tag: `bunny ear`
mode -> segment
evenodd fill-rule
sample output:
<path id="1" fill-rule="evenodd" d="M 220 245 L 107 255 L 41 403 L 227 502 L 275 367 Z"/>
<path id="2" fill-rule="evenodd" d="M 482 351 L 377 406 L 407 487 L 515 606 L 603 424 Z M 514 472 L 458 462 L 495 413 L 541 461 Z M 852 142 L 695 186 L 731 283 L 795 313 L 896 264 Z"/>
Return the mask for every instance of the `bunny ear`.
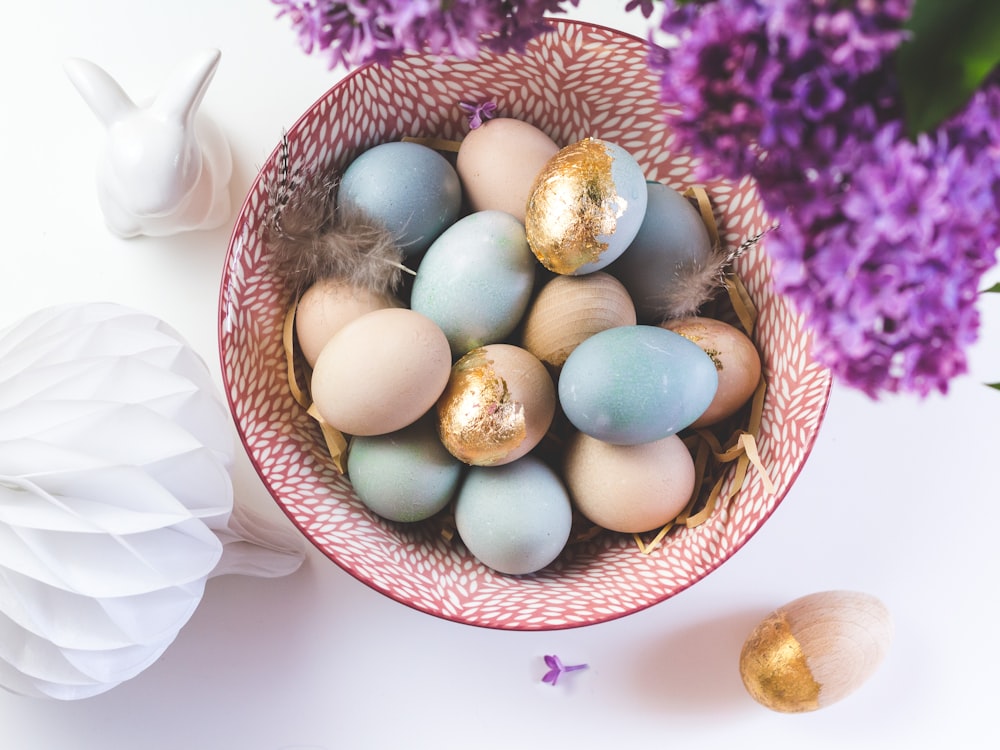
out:
<path id="1" fill-rule="evenodd" d="M 77 58 L 70 58 L 64 62 L 64 67 L 71 81 L 106 128 L 137 107 L 114 79 L 102 69 L 90 61 Z"/>
<path id="2" fill-rule="evenodd" d="M 219 49 L 207 49 L 193 55 L 174 71 L 149 108 L 161 117 L 185 123 L 190 123 L 216 71 L 221 55 Z"/>

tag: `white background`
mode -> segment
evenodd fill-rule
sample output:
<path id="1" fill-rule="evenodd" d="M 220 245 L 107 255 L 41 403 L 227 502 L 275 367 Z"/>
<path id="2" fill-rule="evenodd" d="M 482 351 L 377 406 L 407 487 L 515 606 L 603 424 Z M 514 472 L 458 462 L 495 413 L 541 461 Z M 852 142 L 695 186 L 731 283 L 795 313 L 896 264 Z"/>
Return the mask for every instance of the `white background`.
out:
<path id="1" fill-rule="evenodd" d="M 549 633 L 500 632 L 459 625 L 413 611 L 366 588 L 307 546 L 307 563 L 288 579 L 267 580 L 229 576 L 210 580 L 201 606 L 163 657 L 138 677 L 97 698 L 63 704 L 0 693 L 0 747 L 21 750 L 230 750 L 410 748 L 793 748 L 1000 748 L 1000 640 L 997 636 L 1000 412 L 1000 394 L 981 385 L 1000 378 L 1000 294 L 983 299 L 984 324 L 969 376 L 958 379 L 946 397 L 890 399 L 878 402 L 836 385 L 821 435 L 796 485 L 768 523 L 735 557 L 694 587 L 652 609 L 604 625 Z M 228 133 L 235 159 L 232 193 L 239 199 L 285 129 L 341 75 L 301 52 L 289 27 L 267 0 L 50 0 L 10 4 L 0 25 L 0 125 L 2 196 L 0 203 L 0 325 L 55 302 L 108 300 L 145 310 L 174 325 L 217 373 L 216 302 L 229 229 L 150 240 L 117 240 L 104 228 L 93 187 L 93 170 L 102 131 L 61 68 L 67 56 L 87 57 L 105 67 L 137 98 L 152 92 L 172 65 L 197 47 L 219 47 L 223 60 L 203 106 Z M 834 588 L 856 589 L 881 597 L 893 615 L 897 634 L 886 661 L 860 690 L 834 706 L 801 716 L 774 713 L 751 701 L 740 681 L 736 663 L 743 640 L 761 616 L 800 595 Z M 644 35 L 645 23 L 638 13 L 623 14 L 624 1 L 586 0 L 570 15 Z M 238 499 L 287 524 L 244 458 L 235 469 Z M 541 682 L 547 652 L 591 666 L 552 687 Z"/>

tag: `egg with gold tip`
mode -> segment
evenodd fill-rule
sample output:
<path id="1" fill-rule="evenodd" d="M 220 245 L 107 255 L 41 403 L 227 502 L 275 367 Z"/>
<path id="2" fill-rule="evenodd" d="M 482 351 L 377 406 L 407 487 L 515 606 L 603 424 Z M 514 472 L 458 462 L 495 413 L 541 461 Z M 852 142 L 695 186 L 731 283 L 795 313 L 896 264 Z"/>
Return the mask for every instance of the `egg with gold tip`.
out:
<path id="1" fill-rule="evenodd" d="M 858 689 L 876 670 L 886 655 L 893 637 L 893 624 L 886 606 L 873 595 L 852 591 L 823 591 L 801 597 L 773 611 L 756 626 L 744 643 L 739 660 L 739 669 L 744 684 L 751 697 L 765 707 L 781 713 L 797 713 L 814 711 L 840 701 Z"/>
<path id="2" fill-rule="evenodd" d="M 450 453 L 466 464 L 482 466 L 496 466 L 509 463 L 527 454 L 542 440 L 554 419 L 556 403 L 555 386 L 545 366 L 527 350 L 510 344 L 499 343 L 473 349 L 454 364 L 447 384 L 436 405 L 438 433 L 443 444 Z"/>
<path id="3" fill-rule="evenodd" d="M 584 138 L 559 150 L 545 165 L 532 186 L 525 216 L 526 235 L 532 251 L 546 269 L 560 274 L 581 275 L 602 269 L 622 255 L 638 233 L 647 207 L 648 193 L 642 168 L 629 152 L 613 142 L 596 138 Z"/>

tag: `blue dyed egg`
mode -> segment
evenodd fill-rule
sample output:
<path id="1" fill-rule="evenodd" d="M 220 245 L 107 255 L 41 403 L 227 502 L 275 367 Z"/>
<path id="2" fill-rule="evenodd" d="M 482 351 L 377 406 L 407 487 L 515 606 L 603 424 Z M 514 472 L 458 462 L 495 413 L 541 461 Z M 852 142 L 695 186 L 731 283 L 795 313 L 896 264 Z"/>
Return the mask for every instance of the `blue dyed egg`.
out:
<path id="1" fill-rule="evenodd" d="M 459 216 L 462 200 L 461 186 L 456 170 L 440 153 L 416 142 L 398 141 L 380 144 L 362 153 L 351 162 L 342 174 L 338 191 L 338 205 L 345 207 L 360 209 L 379 222 L 394 235 L 405 257 L 417 257 Z"/>
<path id="2" fill-rule="evenodd" d="M 585 138 L 563 148 L 550 159 L 536 178 L 530 193 L 525 218 L 526 233 L 532 252 L 548 270 L 565 275 L 583 275 L 602 269 L 619 257 L 634 239 L 642 223 L 648 199 L 645 176 L 636 159 L 620 145 L 602 139 Z"/>
<path id="3" fill-rule="evenodd" d="M 665 315 L 665 301 L 675 294 L 692 269 L 704 267 L 710 258 L 712 247 L 708 230 L 700 213 L 687 198 L 672 188 L 659 182 L 647 182 L 648 199 L 644 219 L 634 239 L 625 252 L 607 268 L 607 272 L 619 279 L 628 291 L 635 305 L 639 323 L 660 322 Z"/>
<path id="4" fill-rule="evenodd" d="M 436 322 L 446 335 L 454 355 L 460 356 L 477 347 L 501 341 L 516 328 L 530 303 L 537 264 L 528 246 L 523 225 L 511 214 L 494 209 L 470 214 L 453 224 L 436 239 L 421 260 L 413 285 L 410 303 L 411 308 Z"/>
<path id="5" fill-rule="evenodd" d="M 556 472 L 533 455 L 527 455 L 511 463 L 500 466 L 471 468 L 459 491 L 455 506 L 456 529 L 471 554 L 488 567 L 505 574 L 520 575 L 536 572 L 553 562 L 568 542 L 572 524 L 572 507 L 568 492 Z"/>
<path id="6" fill-rule="evenodd" d="M 398 522 L 415 522 L 429 518 L 444 508 L 456 493 L 464 466 L 447 451 L 438 439 L 434 422 L 426 417 L 401 430 L 379 436 L 356 436 L 351 439 L 347 463 L 347 473 L 357 495 L 364 505 L 381 517 Z"/>
<path id="7" fill-rule="evenodd" d="M 696 344 L 678 334 L 656 326 L 636 325 L 607 329 L 583 341 L 568 357 L 559 376 L 558 389 L 559 401 L 567 417 L 576 428 L 592 437 L 614 444 L 631 445 L 657 440 L 680 431 L 696 420 L 710 405 L 718 386 L 717 370 L 710 356 Z"/>

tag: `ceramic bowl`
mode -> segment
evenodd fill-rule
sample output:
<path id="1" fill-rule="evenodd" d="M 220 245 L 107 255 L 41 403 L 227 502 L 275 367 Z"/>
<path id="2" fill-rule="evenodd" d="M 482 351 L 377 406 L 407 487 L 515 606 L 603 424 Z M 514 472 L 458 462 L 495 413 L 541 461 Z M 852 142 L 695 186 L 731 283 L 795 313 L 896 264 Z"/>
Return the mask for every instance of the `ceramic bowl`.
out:
<path id="1" fill-rule="evenodd" d="M 508 576 L 491 571 L 468 553 L 457 536 L 447 540 L 433 523 L 405 525 L 385 521 L 369 512 L 354 494 L 350 482 L 336 470 L 316 423 L 289 393 L 282 336 L 284 316 L 278 280 L 270 274 L 262 225 L 281 156 L 279 143 L 253 183 L 236 221 L 227 255 L 220 292 L 219 337 L 224 389 L 246 452 L 275 501 L 304 535 L 333 562 L 378 592 L 420 611 L 459 623 L 505 630 L 555 630 L 609 621 L 660 603 L 704 578 L 740 549 L 782 502 L 811 451 L 829 397 L 830 375 L 810 358 L 808 338 L 789 303 L 772 292 L 763 241 L 741 256 L 735 266 L 760 314 L 755 335 L 768 385 L 758 438 L 759 455 L 774 485 L 769 489 L 759 472 L 750 471 L 737 494 L 696 527 L 676 527 L 655 550 L 644 555 L 629 535 L 605 533 L 571 547 L 551 566 L 529 576 Z M 692 157 L 675 150 L 657 98 L 657 81 L 647 68 L 645 41 L 610 29 L 573 21 L 553 21 L 553 31 L 532 42 L 525 55 L 483 55 L 475 61 L 443 61 L 429 56 L 411 55 L 388 67 L 370 66 L 351 72 L 314 103 L 286 133 L 290 166 L 342 169 L 359 153 L 377 144 L 410 136 L 459 140 L 468 129 L 467 115 L 456 103 L 494 100 L 502 114 L 532 122 L 563 146 L 589 135 L 618 143 L 638 159 L 648 177 L 682 190 L 695 183 Z M 706 184 L 715 206 L 722 241 L 734 247 L 770 226 L 751 182 Z"/>

